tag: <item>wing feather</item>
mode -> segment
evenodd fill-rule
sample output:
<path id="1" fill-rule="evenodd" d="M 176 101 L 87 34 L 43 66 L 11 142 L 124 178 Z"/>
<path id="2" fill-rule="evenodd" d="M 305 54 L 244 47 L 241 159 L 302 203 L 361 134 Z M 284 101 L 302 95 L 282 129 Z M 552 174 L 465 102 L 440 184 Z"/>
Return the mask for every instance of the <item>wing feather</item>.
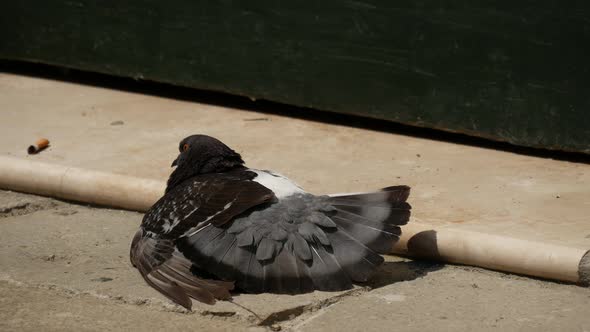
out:
<path id="1" fill-rule="evenodd" d="M 137 268 L 144 279 L 148 284 L 173 301 L 190 310 L 192 306 L 191 297 L 204 303 L 211 304 L 215 303 L 215 299 L 228 299 L 230 295 L 229 291 L 233 289 L 233 283 L 202 279 L 192 274 L 190 270 L 192 263 L 176 250 L 172 241 L 153 238 L 140 229 L 134 237 L 131 248 L 131 262 Z"/>

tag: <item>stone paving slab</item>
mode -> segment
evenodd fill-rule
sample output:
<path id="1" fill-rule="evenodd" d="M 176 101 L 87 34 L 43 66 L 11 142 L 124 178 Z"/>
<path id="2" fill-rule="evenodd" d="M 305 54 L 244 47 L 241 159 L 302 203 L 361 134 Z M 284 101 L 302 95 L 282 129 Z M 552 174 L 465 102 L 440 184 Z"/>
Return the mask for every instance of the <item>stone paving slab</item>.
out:
<path id="1" fill-rule="evenodd" d="M 292 331 L 370 331 L 377 330 L 422 331 L 426 330 L 451 331 L 493 330 L 546 331 L 556 330 L 583 331 L 590 329 L 590 317 L 586 313 L 590 306 L 590 289 L 466 267 L 447 266 L 436 263 L 415 261 L 389 256 L 371 281 L 350 291 L 333 293 L 319 292 L 294 296 L 266 294 L 235 294 L 233 303 L 221 301 L 212 307 L 196 302 L 192 313 L 174 304 L 146 285 L 129 262 L 127 253 L 130 240 L 143 216 L 138 213 L 77 205 L 41 197 L 0 191 L 0 210 L 22 201 L 39 207 L 18 215 L 0 216 L 0 329 L 7 331 L 45 330 L 49 331 L 186 330 L 194 329 L 212 331 L 222 330 L 243 331 L 285 330 Z"/>
<path id="2" fill-rule="evenodd" d="M 590 211 L 590 165 L 515 154 L 507 152 L 337 124 L 332 124 L 193 101 L 180 100 L 46 79 L 0 73 L 0 154 L 129 175 L 165 180 L 171 170 L 170 165 L 177 153 L 177 143 L 188 134 L 203 133 L 217 137 L 241 153 L 249 166 L 273 170 L 289 176 L 312 193 L 354 192 L 372 190 L 395 184 L 406 184 L 412 186 L 413 219 L 436 225 L 450 225 L 459 228 L 590 249 L 590 230 L 588 226 Z M 50 148 L 35 156 L 28 156 L 24 150 L 39 137 L 47 137 L 51 142 Z"/>
<path id="3" fill-rule="evenodd" d="M 298 322 L 291 322 L 293 330 L 302 331 L 466 331 L 590 331 L 590 290 L 576 286 L 553 283 L 473 268 L 450 266 L 430 273 L 425 277 L 409 282 L 400 282 L 374 290 L 361 297 L 353 297 L 318 311 L 312 316 Z"/>
<path id="4" fill-rule="evenodd" d="M 114 301 L 110 301 L 87 295 L 65 292 L 59 289 L 44 287 L 33 287 L 13 282 L 0 281 L 0 330 L 5 331 L 102 331 L 187 331 L 195 330 L 210 331 L 254 331 L 258 330 L 247 326 L 241 321 L 230 317 L 222 319 L 214 318 L 204 315 L 182 313 L 159 310 L 144 306 L 134 306 Z"/>

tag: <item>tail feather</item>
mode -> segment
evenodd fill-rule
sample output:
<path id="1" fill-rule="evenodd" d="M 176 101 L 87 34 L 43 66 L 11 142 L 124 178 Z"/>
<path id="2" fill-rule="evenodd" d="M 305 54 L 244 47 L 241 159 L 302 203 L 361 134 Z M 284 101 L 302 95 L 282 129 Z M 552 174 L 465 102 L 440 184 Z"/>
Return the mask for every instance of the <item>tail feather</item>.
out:
<path id="1" fill-rule="evenodd" d="M 410 192 L 410 186 L 392 186 L 384 188 L 379 191 L 372 192 L 358 193 L 337 194 L 329 195 L 333 201 L 344 200 L 360 200 L 366 203 L 377 202 L 377 203 L 384 202 L 388 202 L 392 203 L 399 202 L 404 202 L 408 199 Z"/>
<path id="2" fill-rule="evenodd" d="M 324 247 L 316 243 L 311 246 L 313 256 L 313 261 L 310 267 L 311 276 L 315 289 L 323 291 L 334 291 L 352 288 L 352 283 L 348 274 L 344 271 L 336 258 L 332 254 L 328 253 Z"/>
<path id="3" fill-rule="evenodd" d="M 408 222 L 410 214 L 410 209 L 409 204 L 405 203 L 406 206 L 393 206 L 389 203 L 380 206 L 376 205 L 367 205 L 369 204 L 354 206 L 356 205 L 347 205 L 340 203 L 333 206 L 342 211 L 359 216 L 363 219 L 381 224 L 404 225 Z"/>
<path id="4" fill-rule="evenodd" d="M 330 198 L 330 203 L 336 208 L 335 213 L 331 218 L 340 227 L 346 230 L 350 236 L 377 253 L 384 254 L 389 253 L 392 246 L 399 238 L 401 231 L 400 226 L 406 224 L 409 220 L 411 206 L 405 201 L 409 196 L 410 188 L 406 186 L 395 186 L 385 188 L 378 192 L 334 196 Z"/>
<path id="5" fill-rule="evenodd" d="M 344 271 L 350 276 L 351 280 L 358 282 L 363 282 L 368 280 L 378 266 L 382 264 L 383 258 L 378 254 L 366 246 L 350 235 L 345 230 L 341 229 L 336 232 L 327 234 L 332 244 L 334 256 Z"/>
<path id="6" fill-rule="evenodd" d="M 366 224 L 354 223 L 354 221 L 344 217 L 334 216 L 333 219 L 342 230 L 346 231 L 347 234 L 371 250 L 377 253 L 384 254 L 388 253 L 391 248 L 393 240 L 397 238 L 397 236 L 379 229 L 368 227 Z"/>

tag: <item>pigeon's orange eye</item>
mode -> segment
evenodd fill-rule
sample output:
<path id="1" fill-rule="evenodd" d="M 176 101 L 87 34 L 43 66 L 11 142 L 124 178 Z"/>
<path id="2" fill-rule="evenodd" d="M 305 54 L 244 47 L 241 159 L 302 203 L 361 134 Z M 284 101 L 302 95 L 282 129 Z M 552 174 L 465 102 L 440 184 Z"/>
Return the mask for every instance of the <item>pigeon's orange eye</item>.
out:
<path id="1" fill-rule="evenodd" d="M 183 151 L 187 151 L 189 149 L 189 145 L 188 144 L 184 144 L 182 148 Z"/>

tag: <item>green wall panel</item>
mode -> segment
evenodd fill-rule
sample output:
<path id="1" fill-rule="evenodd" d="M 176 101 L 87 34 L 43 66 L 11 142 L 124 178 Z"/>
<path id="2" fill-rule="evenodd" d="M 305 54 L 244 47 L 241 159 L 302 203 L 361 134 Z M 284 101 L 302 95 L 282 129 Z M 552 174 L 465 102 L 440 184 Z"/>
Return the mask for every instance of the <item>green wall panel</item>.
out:
<path id="1" fill-rule="evenodd" d="M 360 1 L 158 1 L 154 0 L 94 1 L 93 0 L 2 1 L 0 17 L 0 58 L 31 61 L 225 92 L 324 110 L 356 114 L 414 125 L 459 132 L 521 145 L 590 153 L 590 3 L 582 1 L 436 1 L 432 0 L 412 1 L 384 0 Z"/>

